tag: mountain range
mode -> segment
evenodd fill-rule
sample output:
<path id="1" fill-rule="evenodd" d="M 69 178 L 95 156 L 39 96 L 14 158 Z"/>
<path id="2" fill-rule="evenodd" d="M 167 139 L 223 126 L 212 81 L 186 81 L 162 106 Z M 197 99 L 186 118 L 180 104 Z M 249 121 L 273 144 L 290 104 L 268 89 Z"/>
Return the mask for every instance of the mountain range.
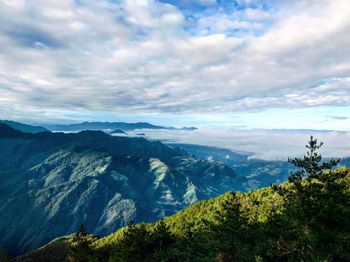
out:
<path id="1" fill-rule="evenodd" d="M 251 154 L 242 152 L 237 153 L 229 149 L 216 147 L 191 144 L 183 144 L 169 143 L 168 145 L 174 148 L 184 150 L 195 157 L 204 160 L 213 160 L 218 161 L 228 166 L 241 176 L 245 177 L 247 179 L 246 188 L 250 190 L 268 186 L 272 184 L 278 184 L 287 181 L 290 172 L 294 170 L 294 167 L 288 161 L 270 160 L 266 160 L 250 158 Z M 341 159 L 339 166 L 350 166 L 350 158 L 348 157 Z"/>
<path id="2" fill-rule="evenodd" d="M 237 173 L 244 177 L 248 178 L 247 183 L 247 188 L 252 189 L 267 186 L 273 183 L 279 183 L 287 180 L 288 175 L 291 170 L 291 165 L 285 161 L 269 161 L 258 159 L 250 159 L 250 153 L 242 152 L 234 152 L 229 149 L 207 146 L 191 144 L 184 144 L 170 143 L 166 140 L 162 141 L 172 148 L 177 148 L 185 151 L 197 158 L 204 160 L 213 160 L 221 162 L 233 169 Z M 176 128 L 159 126 L 144 122 L 135 123 L 115 122 L 85 122 L 77 124 L 49 126 L 50 130 L 56 132 L 59 130 L 66 132 L 76 132 L 84 130 L 97 130 L 104 131 L 112 135 L 127 135 L 126 130 L 131 131 L 137 129 L 154 129 L 177 130 Z M 13 128 L 23 132 L 35 133 L 44 132 L 50 132 L 47 128 L 38 126 L 33 126 L 12 121 L 2 120 L 3 123 L 7 124 Z M 183 130 L 195 130 L 196 128 L 192 127 L 190 128 L 180 128 Z M 137 136 L 147 136 L 143 133 L 138 133 Z M 111 129 L 115 127 L 119 127 L 119 129 Z"/>
<path id="3" fill-rule="evenodd" d="M 324 172 L 319 178 L 305 179 L 297 191 L 294 182 L 285 183 L 278 186 L 264 188 L 247 193 L 229 192 L 212 199 L 198 202 L 173 215 L 153 223 L 131 224 L 105 237 L 101 238 L 88 234 L 84 229 L 80 229 L 72 236 L 66 236 L 58 238 L 41 248 L 16 259 L 21 262 L 101 261 L 128 261 L 132 262 L 149 261 L 217 261 L 225 262 L 243 261 L 350 261 L 349 241 L 350 237 L 350 224 L 348 218 L 350 214 L 349 204 L 350 194 L 350 169 L 343 167 L 331 172 Z"/>
<path id="4" fill-rule="evenodd" d="M 286 161 L 270 161 L 258 159 L 251 159 L 249 153 L 235 152 L 229 149 L 207 146 L 191 144 L 178 144 L 170 143 L 169 146 L 183 150 L 200 159 L 207 160 L 215 160 L 223 163 L 234 170 L 238 174 L 247 178 L 247 186 L 250 190 L 268 186 L 275 183 L 279 183 L 287 181 L 288 176 L 290 172 L 293 169 L 291 164 Z"/>
<path id="5" fill-rule="evenodd" d="M 57 237 L 70 234 L 81 224 L 85 225 L 89 232 L 101 236 L 105 236 L 126 225 L 131 221 L 140 222 L 152 222 L 165 216 L 171 215 L 200 200 L 208 199 L 229 191 L 246 191 L 285 181 L 293 167 L 286 161 L 267 161 L 249 158 L 249 154 L 239 153 L 226 149 L 206 146 L 183 144 L 164 144 L 158 141 L 149 141 L 142 137 L 112 136 L 101 131 L 84 131 L 77 133 L 65 133 L 51 132 L 45 128 L 35 127 L 9 121 L 0 123 L 0 235 L 0 247 L 19 254 L 35 249 Z M 341 165 L 350 165 L 350 157 L 342 160 Z M 125 132 L 118 128 L 118 133 Z"/>
<path id="6" fill-rule="evenodd" d="M 245 190 L 246 179 L 236 174 L 232 169 L 217 161 L 200 160 L 188 154 L 183 150 L 171 148 L 159 142 L 151 142 L 143 138 L 111 136 L 100 131 L 85 131 L 78 133 L 57 133 L 43 132 L 35 134 L 22 132 L 0 123 L 0 190 L 1 194 L 0 205 L 0 246 L 18 254 L 34 249 L 56 237 L 72 233 L 82 223 L 94 234 L 103 236 L 110 233 L 132 221 L 152 221 L 174 213 L 199 200 L 213 197 L 230 190 Z"/>
<path id="7" fill-rule="evenodd" d="M 13 128 L 14 129 L 27 133 L 34 133 L 47 132 L 51 132 L 46 128 L 41 126 L 37 126 L 29 125 L 13 121 L 5 120 L 0 120 L 1 125 L 2 124 L 5 124 Z"/>
<path id="8" fill-rule="evenodd" d="M 128 123 L 124 122 L 84 122 L 82 123 L 71 124 L 63 125 L 56 125 L 48 126 L 46 127 L 52 131 L 57 131 L 74 132 L 88 130 L 114 130 L 118 129 L 124 131 L 130 131 L 138 129 L 155 129 L 178 130 L 195 130 L 198 128 L 192 127 L 187 127 L 179 128 L 171 127 L 167 127 L 156 125 L 151 124 L 146 122 Z"/>

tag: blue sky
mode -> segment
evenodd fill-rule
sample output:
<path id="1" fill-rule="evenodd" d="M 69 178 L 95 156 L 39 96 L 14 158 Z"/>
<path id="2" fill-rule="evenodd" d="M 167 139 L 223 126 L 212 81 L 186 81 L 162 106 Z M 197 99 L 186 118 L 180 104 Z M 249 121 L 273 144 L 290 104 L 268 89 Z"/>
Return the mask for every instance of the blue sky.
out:
<path id="1" fill-rule="evenodd" d="M 0 118 L 36 123 L 71 122 L 86 120 L 121 121 L 147 121 L 158 124 L 180 126 L 232 126 L 245 128 L 290 129 L 323 129 L 350 130 L 350 34 L 350 0 L 321 0 L 279 1 L 243 0 L 229 1 L 199 0 L 195 1 L 171 0 L 156 1 L 152 0 L 117 1 L 69 0 L 54 1 L 40 0 L 0 0 Z"/>

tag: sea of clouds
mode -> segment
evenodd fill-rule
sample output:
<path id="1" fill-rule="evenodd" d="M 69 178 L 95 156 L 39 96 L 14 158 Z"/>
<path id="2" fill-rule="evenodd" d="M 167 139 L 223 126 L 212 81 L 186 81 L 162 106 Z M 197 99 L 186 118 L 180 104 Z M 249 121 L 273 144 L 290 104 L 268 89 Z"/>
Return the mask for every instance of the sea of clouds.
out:
<path id="1" fill-rule="evenodd" d="M 183 143 L 205 145 L 230 149 L 236 152 L 246 152 L 251 154 L 250 158 L 255 158 L 269 160 L 285 160 L 290 157 L 302 156 L 306 151 L 305 146 L 311 135 L 312 135 L 320 141 L 325 142 L 320 151 L 324 157 L 346 157 L 350 156 L 350 132 L 345 131 L 312 130 L 266 129 L 246 129 L 215 127 L 205 127 L 193 131 L 181 130 L 136 130 L 130 133 L 130 135 L 135 135 L 139 133 L 145 133 L 147 138 L 152 139 L 161 140 L 168 143 Z"/>

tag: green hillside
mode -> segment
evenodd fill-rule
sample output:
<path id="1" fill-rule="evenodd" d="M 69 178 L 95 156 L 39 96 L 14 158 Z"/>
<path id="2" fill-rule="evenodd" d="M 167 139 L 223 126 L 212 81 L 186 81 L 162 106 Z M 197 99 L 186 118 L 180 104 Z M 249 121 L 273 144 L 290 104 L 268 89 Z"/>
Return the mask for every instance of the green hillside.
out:
<path id="1" fill-rule="evenodd" d="M 92 244 L 93 253 L 103 261 L 139 261 L 140 257 L 147 261 L 268 261 L 300 261 L 349 261 L 350 257 L 349 243 L 350 239 L 350 223 L 348 219 L 350 212 L 350 169 L 342 168 L 331 174 L 325 174 L 325 182 L 315 181 L 304 183 L 305 191 L 312 191 L 316 184 L 320 191 L 312 193 L 319 197 L 310 200 L 315 206 L 303 206 L 296 193 L 287 200 L 272 188 L 266 188 L 247 193 L 228 193 L 213 199 L 197 203 L 174 215 L 154 224 L 146 224 L 132 225 L 104 238 L 98 240 Z M 284 184 L 281 188 L 285 190 L 292 190 L 291 184 Z"/>
<path id="2" fill-rule="evenodd" d="M 47 247 L 21 258 L 20 261 L 58 261 L 56 254 L 60 256 L 60 260 L 75 261 L 350 261 L 350 224 L 349 220 L 350 212 L 350 169 L 345 167 L 332 171 L 322 171 L 327 163 L 323 163 L 313 167 L 318 172 L 300 176 L 301 170 L 290 177 L 290 182 L 279 186 L 273 186 L 248 193 L 238 193 L 230 192 L 209 200 L 199 202 L 171 216 L 152 224 L 131 224 L 106 237 L 95 240 L 89 236 L 82 235 L 78 237 L 58 240 Z"/>

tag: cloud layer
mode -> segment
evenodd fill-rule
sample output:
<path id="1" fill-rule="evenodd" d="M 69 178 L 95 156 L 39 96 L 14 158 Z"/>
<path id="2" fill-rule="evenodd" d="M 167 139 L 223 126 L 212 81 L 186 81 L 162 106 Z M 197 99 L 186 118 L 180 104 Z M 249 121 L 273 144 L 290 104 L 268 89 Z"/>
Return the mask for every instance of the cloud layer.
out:
<path id="1" fill-rule="evenodd" d="M 350 104 L 350 8 L 350 0 L 259 1 L 255 0 L 219 1 L 208 0 L 188 1 L 120 0 L 116 1 L 70 0 L 53 1 L 39 0 L 0 0 L 0 110 L 3 118 L 17 116 L 30 117 L 35 113 L 47 118 L 74 111 L 94 112 L 143 113 L 226 113 L 263 110 L 270 108 L 297 108 L 327 106 L 345 106 Z"/>
<path id="2" fill-rule="evenodd" d="M 146 133 L 147 137 L 158 140 L 160 139 L 172 143 L 184 143 L 206 145 L 229 149 L 235 152 L 245 152 L 250 153 L 250 157 L 253 158 L 268 160 L 281 160 L 286 161 L 288 157 L 302 157 L 305 153 L 305 145 L 309 139 L 311 134 L 320 141 L 324 141 L 324 146 L 319 150 L 323 157 L 349 157 L 350 148 L 350 144 L 345 142 L 350 140 L 350 132 L 325 131 L 307 130 L 296 130 L 286 129 L 282 130 L 250 129 L 225 128 L 219 127 L 212 127 L 210 128 L 202 128 L 192 131 L 140 130 L 136 130 L 131 134 Z"/>

